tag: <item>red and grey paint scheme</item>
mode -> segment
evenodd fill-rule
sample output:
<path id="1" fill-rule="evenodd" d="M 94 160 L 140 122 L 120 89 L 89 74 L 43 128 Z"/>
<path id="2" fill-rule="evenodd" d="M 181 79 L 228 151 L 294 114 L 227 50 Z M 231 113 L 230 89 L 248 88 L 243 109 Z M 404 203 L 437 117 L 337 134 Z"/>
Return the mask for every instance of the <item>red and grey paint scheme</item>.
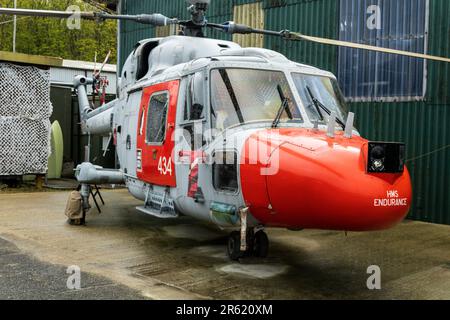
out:
<path id="1" fill-rule="evenodd" d="M 244 49 L 231 42 L 199 38 L 194 41 L 187 37 L 172 36 L 167 38 L 143 40 L 125 63 L 120 80 L 118 99 L 105 107 L 103 111 L 86 120 L 86 126 L 106 136 L 113 134 L 120 163 L 120 176 L 132 195 L 145 203 L 137 209 L 147 214 L 161 218 L 175 218 L 182 214 L 213 223 L 220 227 L 241 230 L 260 230 L 266 227 L 288 228 L 297 230 L 307 228 L 353 231 L 377 230 L 392 227 L 407 215 L 411 202 L 411 183 L 407 167 L 395 173 L 372 173 L 368 171 L 369 141 L 360 137 L 352 122 L 342 129 L 326 123 L 318 124 L 309 119 L 304 104 L 296 91 L 292 73 L 336 79 L 331 73 L 290 61 L 279 53 L 263 49 Z M 272 121 L 251 121 L 228 127 L 213 135 L 210 110 L 212 70 L 225 68 L 263 70 L 284 75 L 304 120 L 300 123 L 280 123 L 274 129 Z M 231 153 L 237 158 L 235 189 L 229 190 L 217 188 L 214 181 L 221 172 L 213 160 L 217 153 Z M 162 99 L 168 104 L 164 121 L 164 137 L 158 144 L 147 140 L 147 130 L 152 130 L 151 98 L 162 93 L 167 94 Z M 190 120 L 186 115 L 186 107 L 194 97 L 201 97 L 204 115 L 201 119 Z M 202 133 L 198 148 L 193 148 L 190 139 L 185 136 L 186 131 Z M 149 62 L 146 71 L 139 70 L 139 62 L 147 58 Z M 97 172 L 107 175 L 113 171 L 97 168 Z M 84 178 L 79 174 L 80 181 L 86 184 L 94 182 Z M 255 149 L 264 151 L 255 157 Z M 274 174 L 270 173 L 270 167 L 276 167 Z M 136 80 L 136 74 L 141 74 L 141 79 Z M 266 239 L 260 236 L 260 242 Z"/>

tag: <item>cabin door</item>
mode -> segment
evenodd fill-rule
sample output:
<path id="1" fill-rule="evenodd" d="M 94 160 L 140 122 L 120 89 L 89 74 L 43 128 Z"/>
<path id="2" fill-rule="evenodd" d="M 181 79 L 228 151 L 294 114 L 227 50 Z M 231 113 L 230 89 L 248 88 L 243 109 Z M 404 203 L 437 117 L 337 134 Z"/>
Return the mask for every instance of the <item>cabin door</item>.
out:
<path id="1" fill-rule="evenodd" d="M 137 145 L 137 175 L 139 179 L 152 184 L 161 186 L 176 187 L 176 181 L 174 157 L 174 149 L 175 143 L 173 138 L 175 127 L 176 111 L 178 100 L 179 80 L 158 84 L 145 88 L 143 91 L 138 120 Z"/>

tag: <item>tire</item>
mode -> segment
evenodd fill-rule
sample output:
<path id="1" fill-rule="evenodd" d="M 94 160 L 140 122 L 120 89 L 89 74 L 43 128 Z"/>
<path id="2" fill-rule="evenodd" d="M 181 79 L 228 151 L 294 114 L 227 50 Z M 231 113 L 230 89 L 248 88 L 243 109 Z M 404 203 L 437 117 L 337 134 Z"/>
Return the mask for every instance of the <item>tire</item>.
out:
<path id="1" fill-rule="evenodd" d="M 256 257 L 265 258 L 268 256 L 269 246 L 269 240 L 266 233 L 263 231 L 258 231 L 255 235 L 254 254 Z"/>
<path id="2" fill-rule="evenodd" d="M 228 255 L 231 260 L 235 261 L 240 260 L 238 259 L 242 257 L 242 253 L 240 249 L 240 232 L 235 231 L 230 234 L 230 235 L 228 239 L 227 250 Z"/>
<path id="3" fill-rule="evenodd" d="M 255 241 L 253 229 L 250 228 L 247 232 L 247 249 L 245 252 L 245 256 L 253 256 L 254 254 Z"/>

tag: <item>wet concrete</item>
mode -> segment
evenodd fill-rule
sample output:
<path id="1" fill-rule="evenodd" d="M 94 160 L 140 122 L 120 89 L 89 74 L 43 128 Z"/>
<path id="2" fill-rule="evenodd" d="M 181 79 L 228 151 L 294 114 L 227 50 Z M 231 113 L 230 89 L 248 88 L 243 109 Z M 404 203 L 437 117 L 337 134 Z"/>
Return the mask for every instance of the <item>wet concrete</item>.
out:
<path id="1" fill-rule="evenodd" d="M 132 198 L 125 190 L 103 192 L 107 205 L 99 216 L 95 210 L 89 215 L 87 227 L 73 227 L 65 223 L 64 209 L 68 194 L 63 192 L 0 195 L 0 236 L 15 244 L 23 254 L 31 255 L 43 263 L 62 266 L 79 265 L 82 271 L 137 291 L 142 297 L 160 299 L 343 299 L 450 299 L 450 227 L 414 222 L 406 222 L 389 231 L 366 233 L 349 233 L 311 230 L 299 232 L 273 229 L 268 231 L 271 242 L 270 256 L 266 259 L 244 259 L 240 264 L 229 262 L 225 250 L 227 233 L 187 217 L 174 220 L 161 220 L 149 217 L 133 208 L 140 203 Z M 381 290 L 368 290 L 366 284 L 368 276 L 367 269 L 370 265 L 378 265 L 381 269 Z"/>

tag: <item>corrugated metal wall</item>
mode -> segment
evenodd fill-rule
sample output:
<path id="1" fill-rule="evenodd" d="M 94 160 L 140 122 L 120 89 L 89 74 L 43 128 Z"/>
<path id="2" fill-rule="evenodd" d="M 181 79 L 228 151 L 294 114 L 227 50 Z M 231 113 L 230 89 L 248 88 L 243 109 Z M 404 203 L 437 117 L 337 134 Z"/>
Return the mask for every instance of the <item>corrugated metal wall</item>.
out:
<path id="1" fill-rule="evenodd" d="M 419 102 L 391 103 L 357 103 L 350 105 L 357 114 L 359 128 L 364 135 L 375 140 L 387 140 L 404 141 L 407 145 L 408 166 L 413 179 L 414 197 L 413 206 L 410 216 L 415 219 L 432 222 L 450 224 L 450 93 L 450 64 L 428 61 L 428 70 L 427 92 L 425 101 Z M 428 51 L 431 55 L 450 56 L 450 0 L 430 0 L 430 23 Z"/>
<path id="2" fill-rule="evenodd" d="M 366 138 L 373 140 L 404 141 L 407 145 L 408 166 L 413 180 L 414 200 L 410 218 L 432 222 L 450 224 L 450 127 L 450 80 L 450 64 L 435 62 L 428 62 L 427 94 L 425 100 L 417 102 L 367 103 L 351 103 L 351 109 L 356 112 L 357 127 Z M 209 21 L 218 23 L 233 19 L 234 6 L 257 2 L 261 2 L 264 12 L 265 28 L 276 30 L 288 29 L 310 35 L 339 39 L 339 17 L 340 4 L 339 0 L 266 0 L 262 1 L 242 0 L 213 0 L 209 10 Z M 310 64 L 337 74 L 338 66 L 338 49 L 317 44 L 298 42 L 287 42 L 275 37 L 264 37 L 264 46 L 282 53 L 291 59 L 303 63 Z M 450 56 L 450 0 L 430 0 L 428 51 L 432 55 Z M 187 17 L 186 5 L 184 0 L 123 0 L 124 13 L 143 13 L 160 12 L 170 16 Z M 155 35 L 152 28 L 125 22 L 122 33 L 122 62 L 138 40 Z M 229 36 L 216 31 L 207 35 L 217 38 L 231 40 Z"/>

